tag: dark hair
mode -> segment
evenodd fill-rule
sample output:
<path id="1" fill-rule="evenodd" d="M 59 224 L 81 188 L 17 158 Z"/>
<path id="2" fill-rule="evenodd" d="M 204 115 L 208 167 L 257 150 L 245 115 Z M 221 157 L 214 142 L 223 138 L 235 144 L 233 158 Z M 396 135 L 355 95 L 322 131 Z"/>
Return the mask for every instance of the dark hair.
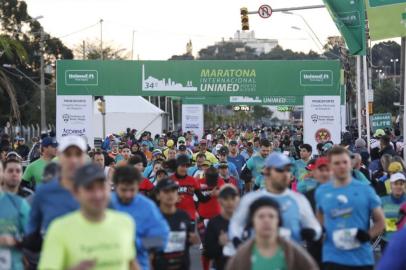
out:
<path id="1" fill-rule="evenodd" d="M 260 141 L 260 145 L 262 148 L 262 146 L 266 147 L 270 147 L 271 145 L 270 141 L 267 139 L 263 139 Z"/>
<path id="2" fill-rule="evenodd" d="M 206 184 L 210 187 L 212 187 L 217 186 L 218 182 L 218 171 L 215 167 L 211 166 L 206 170 L 205 177 L 206 175 Z"/>
<path id="3" fill-rule="evenodd" d="M 327 155 L 330 160 L 332 156 L 335 156 L 345 154 L 349 157 L 351 157 L 351 155 L 349 151 L 345 148 L 341 146 L 335 145 L 329 150 Z"/>
<path id="4" fill-rule="evenodd" d="M 199 158 L 204 157 L 202 158 L 206 159 L 206 154 L 202 153 L 198 153 L 196 156 L 196 160 Z"/>
<path id="5" fill-rule="evenodd" d="M 98 155 L 102 155 L 104 158 L 104 156 L 103 152 L 99 151 L 94 151 L 96 152 L 93 152 L 92 158 L 93 160 L 95 156 Z"/>
<path id="6" fill-rule="evenodd" d="M 262 145 L 262 143 L 259 137 L 255 137 L 253 141 L 256 142 L 260 142 Z"/>
<path id="7" fill-rule="evenodd" d="M 304 149 L 308 152 L 312 152 L 312 146 L 309 144 L 303 144 L 298 148 L 303 149 Z"/>
<path id="8" fill-rule="evenodd" d="M 282 218 L 280 207 L 278 202 L 268 196 L 263 196 L 253 201 L 255 202 L 252 202 L 249 208 L 249 213 L 247 223 L 247 227 L 252 228 L 253 226 L 253 218 L 255 214 L 256 211 L 262 207 L 269 207 L 273 208 L 277 211 L 279 219 L 279 223 L 278 226 L 281 227 L 283 223 Z"/>
<path id="9" fill-rule="evenodd" d="M 8 164 L 13 164 L 11 163 L 20 164 L 18 165 L 22 166 L 21 161 L 17 160 L 19 159 L 14 158 L 10 158 L 6 160 L 3 165 L 5 166 L 3 166 L 5 171 L 6 167 L 7 169 Z"/>
<path id="10" fill-rule="evenodd" d="M 385 145 L 386 146 L 390 145 L 390 137 L 387 135 L 383 135 L 380 139 L 381 144 Z"/>
<path id="11" fill-rule="evenodd" d="M 125 149 L 129 149 L 131 152 L 131 149 L 129 145 L 127 144 L 126 144 L 122 146 L 122 150 Z"/>
<path id="12" fill-rule="evenodd" d="M 131 156 L 128 161 L 128 165 L 135 165 L 139 163 L 143 163 L 143 160 L 141 156 L 136 154 L 132 156 Z"/>
<path id="13" fill-rule="evenodd" d="M 142 178 L 141 174 L 135 167 L 126 165 L 127 166 L 123 166 L 117 167 L 114 173 L 113 178 L 113 182 L 116 186 L 120 184 L 133 184 L 141 182 Z"/>
<path id="14" fill-rule="evenodd" d="M 324 144 L 322 143 L 318 143 L 316 147 L 318 151 L 322 152 L 323 150 L 323 148 Z"/>

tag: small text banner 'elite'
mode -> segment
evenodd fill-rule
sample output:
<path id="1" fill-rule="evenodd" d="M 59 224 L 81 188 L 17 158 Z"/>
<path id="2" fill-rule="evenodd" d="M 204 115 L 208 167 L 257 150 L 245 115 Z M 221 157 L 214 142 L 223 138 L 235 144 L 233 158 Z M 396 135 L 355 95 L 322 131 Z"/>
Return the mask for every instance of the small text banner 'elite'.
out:
<path id="1" fill-rule="evenodd" d="M 62 137 L 71 135 L 82 136 L 86 139 L 89 145 L 93 145 L 93 134 L 92 130 L 93 124 L 92 125 L 93 109 L 93 100 L 92 96 L 73 96 L 57 95 L 56 120 L 56 132 L 57 138 L 59 141 Z"/>
<path id="2" fill-rule="evenodd" d="M 204 131 L 204 109 L 203 105 L 193 104 L 183 104 L 182 107 L 182 128 L 183 132 L 191 131 L 200 138 L 202 138 Z"/>
<path id="3" fill-rule="evenodd" d="M 318 143 L 323 143 L 331 141 L 335 144 L 339 144 L 341 140 L 341 121 L 340 96 L 304 96 L 304 141 L 310 144 L 315 150 Z"/>

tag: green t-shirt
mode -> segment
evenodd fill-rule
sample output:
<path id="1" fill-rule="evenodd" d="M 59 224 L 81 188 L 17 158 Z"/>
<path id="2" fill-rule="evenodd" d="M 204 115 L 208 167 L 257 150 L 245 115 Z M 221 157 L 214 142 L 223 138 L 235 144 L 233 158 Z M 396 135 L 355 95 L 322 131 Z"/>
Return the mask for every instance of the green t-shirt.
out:
<path id="1" fill-rule="evenodd" d="M 270 270 L 268 269 L 276 270 L 286 270 L 287 266 L 284 253 L 282 249 L 278 247 L 275 253 L 272 257 L 266 257 L 262 256 L 256 246 L 255 244 L 252 253 L 252 270 Z"/>
<path id="2" fill-rule="evenodd" d="M 51 270 L 68 269 L 73 267 L 85 260 L 95 260 L 97 265 L 91 270 L 127 270 L 131 261 L 135 260 L 135 225 L 132 219 L 125 214 L 116 212 L 112 210 L 107 210 L 105 218 L 102 222 L 96 223 L 92 223 L 85 219 L 80 211 L 76 211 L 72 213 L 59 218 L 52 222 L 46 234 L 39 264 L 39 270 Z"/>
<path id="3" fill-rule="evenodd" d="M 50 163 L 42 158 L 41 158 L 28 165 L 23 175 L 23 180 L 29 182 L 33 181 L 37 184 L 41 183 L 43 178 L 43 174 L 45 167 Z"/>

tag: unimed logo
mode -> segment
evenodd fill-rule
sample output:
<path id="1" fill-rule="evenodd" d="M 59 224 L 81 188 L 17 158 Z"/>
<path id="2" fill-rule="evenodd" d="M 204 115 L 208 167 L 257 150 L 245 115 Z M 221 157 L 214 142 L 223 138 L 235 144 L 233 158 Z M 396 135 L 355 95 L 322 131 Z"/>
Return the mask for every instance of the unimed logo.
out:
<path id="1" fill-rule="evenodd" d="M 300 84 L 303 86 L 332 86 L 333 84 L 333 72 L 330 70 L 302 70 L 300 73 Z"/>
<path id="2" fill-rule="evenodd" d="M 66 85 L 92 85 L 97 86 L 98 84 L 98 74 L 97 70 L 67 70 L 65 73 L 65 81 Z"/>

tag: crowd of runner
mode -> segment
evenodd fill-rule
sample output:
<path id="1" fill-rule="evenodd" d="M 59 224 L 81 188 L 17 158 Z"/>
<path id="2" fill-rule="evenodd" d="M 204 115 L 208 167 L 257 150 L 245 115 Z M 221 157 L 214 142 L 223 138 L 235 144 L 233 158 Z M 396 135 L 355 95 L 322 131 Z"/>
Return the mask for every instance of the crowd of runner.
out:
<path id="1" fill-rule="evenodd" d="M 376 130 L 369 146 L 364 139 L 345 133 L 341 142 L 321 142 L 315 148 L 303 141 L 300 128 L 229 128 L 209 130 L 201 138 L 190 132 L 168 132 L 154 136 L 149 131 L 138 135 L 136 130 L 128 129 L 120 134 L 112 134 L 90 147 L 82 137 L 68 136 L 57 141 L 52 133 L 33 140 L 30 148 L 21 136 L 11 140 L 8 135 L 2 134 L 0 145 L 0 270 L 38 269 L 43 270 L 133 269 L 180 270 L 190 269 L 191 261 L 189 251 L 191 246 L 198 245 L 201 251 L 201 266 L 203 270 L 322 269 L 330 270 L 363 269 L 395 270 L 406 269 L 406 256 L 402 256 L 406 246 L 406 175 L 406 165 L 402 158 L 403 142 L 389 130 Z"/>

